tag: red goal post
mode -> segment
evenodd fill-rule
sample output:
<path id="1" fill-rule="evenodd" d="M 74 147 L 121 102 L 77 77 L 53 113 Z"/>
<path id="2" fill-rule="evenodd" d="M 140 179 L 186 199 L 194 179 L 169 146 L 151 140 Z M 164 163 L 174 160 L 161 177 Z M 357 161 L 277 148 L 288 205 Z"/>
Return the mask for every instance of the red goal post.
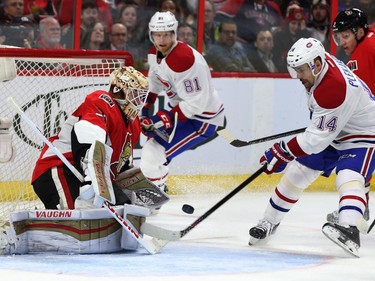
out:
<path id="1" fill-rule="evenodd" d="M 86 95 L 97 89 L 108 90 L 109 75 L 114 69 L 126 65 L 133 66 L 133 59 L 130 53 L 125 51 L 44 50 L 11 48 L 0 46 L 0 80 L 1 84 L 0 91 L 0 226 L 8 222 L 8 216 L 11 211 L 40 208 L 44 208 L 33 191 L 30 181 L 35 163 L 40 153 L 43 143 L 6 101 L 7 97 L 12 97 L 25 113 L 37 126 L 46 137 L 56 134 L 67 117 L 84 99 Z"/>

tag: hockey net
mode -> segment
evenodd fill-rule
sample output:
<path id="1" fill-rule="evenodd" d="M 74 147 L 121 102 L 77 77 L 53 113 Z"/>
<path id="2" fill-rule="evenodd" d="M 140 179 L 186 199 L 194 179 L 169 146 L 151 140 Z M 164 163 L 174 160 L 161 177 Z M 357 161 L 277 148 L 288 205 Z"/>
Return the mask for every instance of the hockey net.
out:
<path id="1" fill-rule="evenodd" d="M 0 227 L 8 222 L 9 213 L 16 210 L 35 209 L 42 209 L 43 205 L 34 193 L 30 182 L 35 163 L 43 146 L 43 142 L 29 127 L 6 101 L 7 97 L 12 97 L 25 113 L 37 126 L 46 137 L 56 134 L 67 117 L 84 99 L 87 94 L 99 89 L 108 90 L 109 75 L 116 68 L 126 65 L 133 65 L 133 58 L 128 52 L 114 51 L 31 50 L 0 47 L 1 54 L 0 59 L 0 146 Z"/>

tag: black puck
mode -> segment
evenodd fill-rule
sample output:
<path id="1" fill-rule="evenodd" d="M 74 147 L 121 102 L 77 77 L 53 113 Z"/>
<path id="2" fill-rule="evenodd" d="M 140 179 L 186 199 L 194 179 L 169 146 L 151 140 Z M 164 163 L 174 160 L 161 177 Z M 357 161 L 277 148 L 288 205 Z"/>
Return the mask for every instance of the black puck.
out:
<path id="1" fill-rule="evenodd" d="M 190 206 L 192 205 L 184 204 L 182 207 L 183 212 L 187 213 L 188 214 L 193 214 L 194 212 L 194 207 Z"/>

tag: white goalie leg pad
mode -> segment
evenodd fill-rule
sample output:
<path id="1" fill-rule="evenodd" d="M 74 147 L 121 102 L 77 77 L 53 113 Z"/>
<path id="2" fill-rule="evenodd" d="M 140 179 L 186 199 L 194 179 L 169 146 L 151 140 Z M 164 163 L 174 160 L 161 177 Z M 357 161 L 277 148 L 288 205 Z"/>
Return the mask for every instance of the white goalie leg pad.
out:
<path id="1" fill-rule="evenodd" d="M 1 118 L 0 116 L 0 163 L 10 162 L 13 157 L 12 138 L 12 137 L 9 130 L 12 124 L 12 120 L 9 118 Z"/>
<path id="2" fill-rule="evenodd" d="M 360 174 L 351 170 L 345 169 L 347 170 L 341 170 L 338 174 L 336 180 L 337 189 L 339 193 L 340 200 L 339 201 L 339 224 L 342 225 L 360 226 L 359 229 L 364 227 L 362 226 L 363 214 L 366 207 L 365 182 L 363 176 Z"/>
<path id="3" fill-rule="evenodd" d="M 150 209 L 145 207 L 139 206 L 134 205 L 124 204 L 124 215 L 133 225 L 138 231 L 140 234 L 140 229 L 142 224 L 146 219 L 146 217 L 150 216 Z M 121 243 L 121 247 L 126 250 L 134 250 L 138 249 L 139 245 L 138 241 L 128 232 L 124 230 L 122 232 Z"/>
<path id="4" fill-rule="evenodd" d="M 17 77 L 17 72 L 15 60 L 14 58 L 5 57 L 1 57 L 3 58 L 0 58 L 0 81 L 3 82 L 9 81 L 12 80 Z M 3 48 L 7 46 L 3 45 L 1 47 Z"/>
<path id="5" fill-rule="evenodd" d="M 165 184 L 169 170 L 168 165 L 164 165 L 167 161 L 164 147 L 163 147 L 157 142 L 153 139 L 149 139 L 145 144 L 142 149 L 141 161 L 139 166 L 147 179 L 157 186 L 161 186 Z"/>
<path id="6" fill-rule="evenodd" d="M 299 199 L 302 194 L 303 190 L 307 188 L 321 173 L 320 171 L 316 171 L 309 168 L 293 160 L 288 166 L 286 171 L 279 183 L 275 189 L 275 192 L 271 195 L 270 202 L 267 206 L 266 210 L 264 214 L 264 218 L 270 222 L 275 225 L 279 224 L 285 215 L 294 205 Z"/>
<path id="7" fill-rule="evenodd" d="M 11 225 L 7 232 L 7 242 L 3 249 L 4 254 L 19 254 L 48 252 L 70 254 L 108 253 L 117 252 L 122 250 L 121 245 L 122 226 L 104 209 L 93 209 L 91 210 L 38 210 L 14 212 L 10 214 L 10 221 Z M 115 208 L 123 216 L 123 207 L 117 207 Z"/>

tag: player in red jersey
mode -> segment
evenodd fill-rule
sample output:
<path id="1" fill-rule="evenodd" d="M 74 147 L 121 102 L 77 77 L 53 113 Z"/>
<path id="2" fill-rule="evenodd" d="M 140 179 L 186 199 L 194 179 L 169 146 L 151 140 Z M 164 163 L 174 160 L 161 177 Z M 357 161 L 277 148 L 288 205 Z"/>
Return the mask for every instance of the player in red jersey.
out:
<path id="1" fill-rule="evenodd" d="M 113 151 L 110 162 L 110 176 L 113 181 L 117 175 L 132 166 L 133 158 L 133 150 L 139 138 L 141 130 L 138 114 L 144 105 L 148 92 L 148 82 L 145 76 L 132 67 L 125 67 L 116 70 L 111 74 L 109 91 L 97 90 L 88 95 L 84 101 L 68 118 L 64 123 L 58 135 L 51 137 L 50 142 L 85 176 L 85 184 L 81 183 L 48 146 L 44 147 L 35 167 L 32 178 L 32 183 L 34 190 L 47 209 L 76 209 L 76 200 L 78 196 L 82 197 L 82 192 L 90 192 L 90 176 L 87 167 L 87 153 L 92 144 L 97 140 L 111 147 Z M 129 203 L 123 198 L 119 198 L 115 191 L 117 204 Z"/>
<path id="2" fill-rule="evenodd" d="M 375 32 L 369 28 L 367 15 L 359 9 L 355 8 L 351 8 L 340 12 L 335 19 L 332 26 L 332 29 L 334 33 L 334 40 L 337 45 L 342 47 L 345 52 L 349 57 L 348 66 L 359 78 L 365 82 L 370 89 L 372 93 L 375 93 L 375 81 L 374 77 L 375 69 Z M 338 211 L 335 211 L 327 215 L 327 220 L 331 222 L 338 222 Z M 368 202 L 369 198 L 370 182 L 371 178 L 366 184 L 366 197 Z M 369 208 L 368 203 L 363 217 L 367 220 L 369 219 Z"/>

